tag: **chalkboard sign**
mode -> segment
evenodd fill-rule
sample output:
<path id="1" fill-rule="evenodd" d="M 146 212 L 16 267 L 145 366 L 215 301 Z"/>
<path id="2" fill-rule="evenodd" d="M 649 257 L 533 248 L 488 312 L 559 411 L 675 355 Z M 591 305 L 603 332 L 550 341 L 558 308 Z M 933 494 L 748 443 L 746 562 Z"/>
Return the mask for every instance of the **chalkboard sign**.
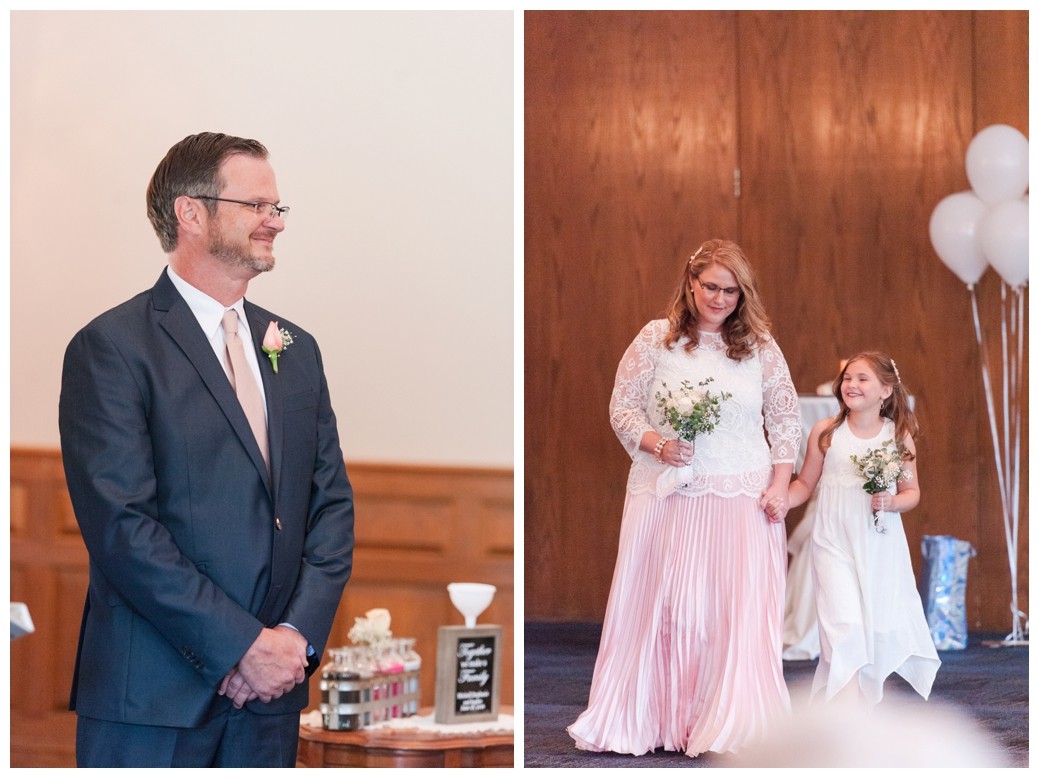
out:
<path id="1" fill-rule="evenodd" d="M 438 656 L 436 674 L 436 693 L 435 722 L 449 724 L 453 723 L 489 721 L 498 719 L 500 695 L 499 683 L 502 626 L 480 626 L 472 628 L 461 626 L 443 626 L 438 629 Z"/>

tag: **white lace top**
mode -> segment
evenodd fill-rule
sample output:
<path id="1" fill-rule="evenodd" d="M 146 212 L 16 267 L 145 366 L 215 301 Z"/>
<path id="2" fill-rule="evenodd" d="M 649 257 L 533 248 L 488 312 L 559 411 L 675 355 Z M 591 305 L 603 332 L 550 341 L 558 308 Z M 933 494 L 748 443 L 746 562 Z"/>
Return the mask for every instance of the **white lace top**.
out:
<path id="1" fill-rule="evenodd" d="M 656 395 L 665 383 L 673 390 L 686 380 L 695 385 L 709 377 L 714 379 L 709 388 L 712 393 L 730 392 L 733 397 L 721 403 L 721 419 L 712 433 L 697 435 L 693 465 L 683 469 L 677 491 L 685 495 L 758 496 L 769 486 L 773 464 L 795 462 L 802 432 L 798 400 L 783 353 L 771 337 L 749 357 L 739 362 L 727 358 L 725 343 L 719 333 L 701 333 L 699 347 L 690 353 L 683 348 L 688 339 L 682 338 L 670 350 L 663 345 L 669 328 L 667 319 L 648 322 L 629 347 L 620 361 L 610 405 L 611 425 L 632 459 L 627 488 L 630 493 L 655 492 L 657 479 L 666 471 L 677 469 L 657 462 L 651 454 L 638 449 L 643 435 L 649 428 L 672 439 L 676 432 L 666 425 L 658 409 Z"/>

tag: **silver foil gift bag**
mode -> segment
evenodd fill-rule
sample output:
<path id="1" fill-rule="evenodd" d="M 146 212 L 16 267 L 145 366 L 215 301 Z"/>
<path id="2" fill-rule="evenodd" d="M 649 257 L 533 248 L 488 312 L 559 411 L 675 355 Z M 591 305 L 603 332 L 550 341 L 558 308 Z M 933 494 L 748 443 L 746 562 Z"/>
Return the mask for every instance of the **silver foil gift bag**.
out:
<path id="1" fill-rule="evenodd" d="M 977 553 L 969 542 L 949 536 L 937 536 L 925 535 L 921 543 L 923 567 L 920 585 L 920 592 L 930 633 L 937 650 L 963 649 L 967 647 L 967 625 L 965 595 L 969 559 Z"/>

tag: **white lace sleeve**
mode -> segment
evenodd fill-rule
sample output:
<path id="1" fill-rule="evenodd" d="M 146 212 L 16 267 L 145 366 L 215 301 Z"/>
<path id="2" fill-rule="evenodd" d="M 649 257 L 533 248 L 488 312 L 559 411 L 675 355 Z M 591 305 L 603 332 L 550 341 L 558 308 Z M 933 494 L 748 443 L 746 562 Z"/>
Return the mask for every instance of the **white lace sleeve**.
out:
<path id="1" fill-rule="evenodd" d="M 667 320 L 656 320 L 646 325 L 625 352 L 618 366 L 610 404 L 610 423 L 629 456 L 635 457 L 644 433 L 652 427 L 647 411 L 648 398 L 655 372 L 655 354 L 661 341 L 662 333 L 666 333 Z"/>
<path id="2" fill-rule="evenodd" d="M 792 463 L 796 461 L 802 434 L 802 429 L 798 397 L 792 381 L 787 363 L 778 345 L 770 338 L 759 350 L 763 372 L 763 411 L 773 464 Z"/>

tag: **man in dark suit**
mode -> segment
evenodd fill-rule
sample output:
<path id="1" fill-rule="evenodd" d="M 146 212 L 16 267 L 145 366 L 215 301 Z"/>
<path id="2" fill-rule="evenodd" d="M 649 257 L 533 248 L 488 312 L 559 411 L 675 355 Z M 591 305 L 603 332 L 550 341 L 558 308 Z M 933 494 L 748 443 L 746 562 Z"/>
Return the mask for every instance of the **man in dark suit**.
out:
<path id="1" fill-rule="evenodd" d="M 303 329 L 243 299 L 250 279 L 274 268 L 273 241 L 286 224 L 267 150 L 257 141 L 204 132 L 176 143 L 156 169 L 147 191 L 148 213 L 169 261 L 155 286 L 96 318 L 73 338 L 65 355 L 58 417 L 67 484 L 90 559 L 89 589 L 82 622 L 70 706 L 78 714 L 77 761 L 80 766 L 295 766 L 300 711 L 308 704 L 307 678 L 318 666 L 353 560 L 353 501 L 317 343 Z M 237 323 L 249 368 L 234 370 L 226 352 L 235 336 L 224 332 L 225 315 Z M 262 411 L 255 433 L 235 390 L 249 384 Z M 272 358 L 261 347 L 266 333 L 288 332 Z"/>

